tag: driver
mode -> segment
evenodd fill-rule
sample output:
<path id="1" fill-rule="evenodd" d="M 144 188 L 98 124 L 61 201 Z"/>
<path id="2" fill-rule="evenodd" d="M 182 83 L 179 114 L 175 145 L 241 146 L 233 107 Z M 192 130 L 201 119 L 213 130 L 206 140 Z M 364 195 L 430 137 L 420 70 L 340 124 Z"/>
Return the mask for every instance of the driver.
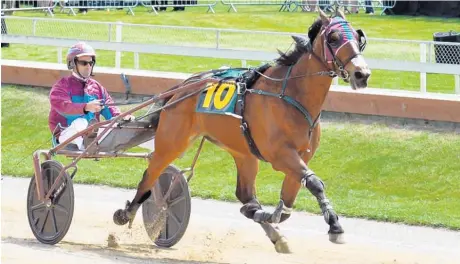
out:
<path id="1" fill-rule="evenodd" d="M 122 114 L 116 106 L 105 106 L 104 104 L 112 104 L 113 100 L 107 91 L 102 85 L 92 78 L 94 65 L 96 62 L 96 54 L 93 48 L 84 42 L 78 42 L 69 49 L 67 55 L 67 68 L 71 70 L 71 74 L 58 80 L 52 87 L 49 96 L 51 108 L 49 114 L 49 127 L 58 144 L 68 139 L 77 133 L 83 131 L 91 123 L 100 121 L 100 114 L 107 120 Z M 76 145 L 68 144 L 73 148 L 77 147 L 80 150 L 84 150 L 85 146 L 83 137 L 78 137 L 71 142 Z M 135 119 L 133 115 L 127 115 L 122 119 L 127 120 Z"/>

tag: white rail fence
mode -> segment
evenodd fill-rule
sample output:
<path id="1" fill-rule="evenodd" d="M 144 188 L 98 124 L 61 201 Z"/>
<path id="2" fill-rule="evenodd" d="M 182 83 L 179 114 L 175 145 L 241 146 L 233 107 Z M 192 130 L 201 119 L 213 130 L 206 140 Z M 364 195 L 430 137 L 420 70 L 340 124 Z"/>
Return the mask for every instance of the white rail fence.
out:
<path id="1" fill-rule="evenodd" d="M 216 0 L 121 0 L 36 0 L 2 0 L 2 8 L 4 12 L 42 10 L 47 12 L 51 17 L 58 6 L 61 12 L 67 11 L 69 15 L 76 15 L 75 9 L 83 10 L 94 9 L 127 9 L 127 14 L 135 15 L 133 9 L 139 6 L 145 7 L 156 14 L 160 11 L 164 11 L 168 7 L 172 7 L 176 10 L 184 10 L 185 7 L 208 7 L 207 12 L 215 13 L 214 9 L 216 5 L 228 6 L 228 11 L 232 10 L 237 13 L 236 6 L 280 6 L 279 11 L 285 11 L 294 12 L 298 10 L 307 11 L 317 8 L 324 8 L 328 11 L 330 7 L 339 6 L 345 8 L 350 11 L 350 8 L 364 8 L 369 7 L 383 9 L 394 7 L 396 1 L 389 1 L 371 0 L 367 1 L 361 0 L 317 0 L 315 1 L 309 0 Z"/>
<path id="2" fill-rule="evenodd" d="M 119 22 L 115 23 L 44 18 L 4 17 L 6 30 L 2 29 L 2 42 L 46 46 L 52 46 L 57 48 L 57 61 L 62 64 L 62 52 L 78 40 L 84 40 L 90 43 L 97 49 L 115 51 L 115 67 L 121 68 L 121 52 L 134 52 L 134 68 L 139 70 L 139 53 L 173 55 L 241 60 L 243 66 L 246 66 L 246 61 L 270 61 L 278 57 L 275 49 L 286 50 L 292 45 L 291 35 L 305 35 L 305 33 L 294 33 L 205 28 L 130 24 Z M 384 70 L 398 72 L 417 72 L 420 76 L 420 92 L 427 92 L 427 73 L 444 74 L 454 76 L 454 85 L 452 91 L 460 95 L 460 43 L 379 39 L 375 38 L 368 38 L 368 45 L 365 53 L 366 59 L 372 70 Z"/>

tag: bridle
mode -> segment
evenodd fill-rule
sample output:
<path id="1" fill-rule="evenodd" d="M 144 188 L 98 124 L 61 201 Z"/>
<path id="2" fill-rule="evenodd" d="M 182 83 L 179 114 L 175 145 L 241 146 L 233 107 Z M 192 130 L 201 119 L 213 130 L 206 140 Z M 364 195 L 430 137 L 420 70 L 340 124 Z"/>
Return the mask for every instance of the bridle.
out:
<path id="1" fill-rule="evenodd" d="M 329 35 L 335 33 L 331 31 L 331 28 L 337 24 L 349 24 L 349 22 L 345 20 L 338 20 L 331 23 L 324 29 L 321 34 L 325 34 L 326 36 L 323 47 L 323 51 L 325 54 L 326 50 L 324 47 L 327 47 L 327 52 L 328 50 L 332 57 L 332 62 L 334 66 L 335 72 L 339 71 L 339 75 L 344 81 L 348 82 L 350 77 L 349 73 L 345 69 L 346 65 L 354 58 L 362 54 L 365 48 L 367 43 L 365 35 L 363 31 L 359 29 L 356 32 L 358 36 L 358 48 L 359 52 L 355 52 L 344 61 L 341 61 L 337 56 L 338 52 L 350 42 L 356 42 L 355 35 L 353 34 L 353 38 L 343 42 L 343 32 L 340 31 L 340 40 L 342 40 L 339 47 L 336 47 L 327 40 Z M 364 41 L 361 41 L 361 38 L 364 38 Z M 327 60 L 326 54 L 324 56 Z"/>
<path id="2" fill-rule="evenodd" d="M 325 37 L 322 50 L 323 56 L 327 61 L 326 54 L 326 50 L 331 54 L 332 58 L 333 69 L 330 69 L 327 62 L 322 59 L 313 51 L 312 45 L 307 38 L 297 36 L 291 36 L 294 38 L 295 42 L 309 50 L 308 53 L 310 54 L 323 65 L 326 71 L 320 71 L 315 73 L 292 76 L 287 76 L 284 78 L 273 78 L 255 70 L 256 73 L 263 77 L 272 81 L 282 82 L 291 79 L 303 78 L 310 76 L 328 76 L 332 78 L 339 76 L 346 82 L 349 82 L 350 75 L 345 68 L 348 63 L 354 58 L 362 54 L 367 44 L 367 39 L 365 33 L 361 29 L 355 30 L 358 37 L 358 43 L 359 52 L 355 52 L 343 62 L 337 57 L 338 51 L 350 42 L 355 41 L 355 34 L 352 40 L 348 40 L 340 45 L 340 47 L 335 48 L 332 44 L 327 41 L 327 36 Z M 333 34 L 330 31 L 333 26 L 340 23 L 345 24 L 349 24 L 349 22 L 345 20 L 339 20 L 331 23 L 325 27 L 323 26 L 318 36 Z"/>

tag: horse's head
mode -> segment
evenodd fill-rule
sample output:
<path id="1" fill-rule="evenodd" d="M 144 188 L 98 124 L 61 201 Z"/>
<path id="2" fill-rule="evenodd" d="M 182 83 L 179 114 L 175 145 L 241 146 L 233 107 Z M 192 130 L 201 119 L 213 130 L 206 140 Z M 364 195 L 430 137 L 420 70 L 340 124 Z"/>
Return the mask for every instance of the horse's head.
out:
<path id="1" fill-rule="evenodd" d="M 320 10 L 320 23 L 318 19 L 316 25 L 317 29 L 310 29 L 309 35 L 310 39 L 314 39 L 312 50 L 328 66 L 332 64 L 336 73 L 345 81 L 350 82 L 352 89 L 366 88 L 371 72 L 362 54 L 366 46 L 366 37 L 363 31 L 359 29 L 355 31 L 345 18 L 345 16 L 341 11 L 337 11 L 335 17 L 331 18 L 327 16 L 324 12 Z M 311 37 L 311 33 L 317 33 Z"/>

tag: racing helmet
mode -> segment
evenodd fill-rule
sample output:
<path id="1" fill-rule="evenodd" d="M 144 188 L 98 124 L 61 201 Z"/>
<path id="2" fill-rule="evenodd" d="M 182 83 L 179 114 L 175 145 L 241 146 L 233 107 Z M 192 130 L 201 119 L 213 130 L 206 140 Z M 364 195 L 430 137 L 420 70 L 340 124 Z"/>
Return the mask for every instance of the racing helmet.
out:
<path id="1" fill-rule="evenodd" d="M 96 54 L 94 49 L 89 45 L 84 42 L 79 42 L 69 48 L 66 58 L 67 66 L 69 70 L 76 69 L 76 61 L 78 57 L 85 56 L 91 56 L 93 61 L 95 65 L 96 61 Z M 92 76 L 92 71 L 91 74 Z"/>

